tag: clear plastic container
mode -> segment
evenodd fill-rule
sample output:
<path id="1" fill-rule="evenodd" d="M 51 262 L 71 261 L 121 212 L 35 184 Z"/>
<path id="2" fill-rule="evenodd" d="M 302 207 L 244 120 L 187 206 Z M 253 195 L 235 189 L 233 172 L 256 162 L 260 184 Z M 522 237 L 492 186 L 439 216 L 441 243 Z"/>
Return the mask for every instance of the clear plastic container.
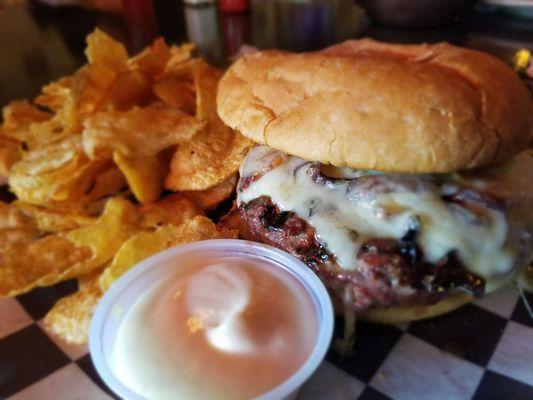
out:
<path id="1" fill-rule="evenodd" d="M 159 253 L 143 261 L 130 270 L 111 286 L 97 306 L 90 328 L 89 345 L 91 356 L 97 371 L 107 385 L 121 398 L 135 400 L 144 398 L 127 388 L 117 377 L 114 371 L 114 345 L 119 327 L 130 309 L 144 292 L 170 275 L 174 274 L 178 267 L 176 261 L 183 257 L 194 256 L 215 257 L 219 260 L 230 259 L 256 260 L 269 265 L 273 268 L 281 268 L 297 279 L 309 294 L 314 304 L 317 320 L 317 334 L 314 349 L 300 369 L 283 383 L 257 398 L 263 400 L 292 399 L 302 385 L 311 375 L 323 360 L 331 340 L 333 329 L 333 308 L 328 294 L 318 277 L 304 264 L 294 257 L 273 247 L 253 242 L 238 240 L 209 240 L 178 246 Z"/>

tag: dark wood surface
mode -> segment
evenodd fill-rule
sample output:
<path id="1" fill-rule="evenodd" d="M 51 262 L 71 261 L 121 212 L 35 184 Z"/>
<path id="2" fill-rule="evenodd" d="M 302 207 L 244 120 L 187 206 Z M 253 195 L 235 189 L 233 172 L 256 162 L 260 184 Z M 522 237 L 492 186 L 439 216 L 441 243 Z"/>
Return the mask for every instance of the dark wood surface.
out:
<path id="1" fill-rule="evenodd" d="M 491 52 L 509 61 L 516 50 L 524 47 L 533 48 L 533 21 L 511 19 L 498 15 L 481 15 L 472 13 L 448 26 L 430 29 L 392 29 L 372 24 L 352 0 L 336 0 L 301 2 L 274 0 L 253 0 L 251 11 L 244 14 L 220 14 L 215 6 L 192 7 L 183 5 L 180 0 L 162 1 L 140 0 L 105 0 L 89 2 L 92 6 L 53 6 L 31 0 L 24 5 L 0 7 L 0 106 L 18 98 L 30 98 L 36 95 L 42 85 L 63 75 L 69 74 L 84 63 L 84 37 L 97 26 L 125 43 L 130 53 L 137 52 L 152 41 L 155 37 L 161 35 L 171 44 L 189 40 L 198 44 L 198 53 L 213 63 L 223 67 L 244 43 L 263 48 L 275 47 L 299 51 L 315 49 L 349 38 L 366 36 L 393 42 L 429 42 L 446 41 Z M 109 11 L 102 10 L 102 3 Z M 94 7 L 100 3 L 100 10 Z"/>

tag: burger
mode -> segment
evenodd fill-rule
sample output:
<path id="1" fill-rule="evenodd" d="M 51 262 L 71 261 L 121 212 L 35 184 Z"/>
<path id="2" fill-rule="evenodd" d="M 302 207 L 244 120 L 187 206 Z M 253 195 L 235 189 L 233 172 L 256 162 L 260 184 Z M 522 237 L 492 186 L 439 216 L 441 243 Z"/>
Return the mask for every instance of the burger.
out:
<path id="1" fill-rule="evenodd" d="M 533 133 L 533 100 L 526 86 L 512 69 L 488 54 L 444 44 L 428 45 L 392 45 L 369 40 L 347 41 L 321 51 L 299 54 L 270 50 L 247 55 L 235 62 L 220 80 L 217 101 L 218 113 L 224 122 L 258 144 L 247 153 L 240 169 L 236 206 L 227 221 L 237 221 L 242 237 L 285 249 L 309 266 L 323 281 L 338 311 L 378 323 L 399 323 L 438 315 L 452 310 L 511 281 L 531 260 L 533 158 L 527 148 Z"/>

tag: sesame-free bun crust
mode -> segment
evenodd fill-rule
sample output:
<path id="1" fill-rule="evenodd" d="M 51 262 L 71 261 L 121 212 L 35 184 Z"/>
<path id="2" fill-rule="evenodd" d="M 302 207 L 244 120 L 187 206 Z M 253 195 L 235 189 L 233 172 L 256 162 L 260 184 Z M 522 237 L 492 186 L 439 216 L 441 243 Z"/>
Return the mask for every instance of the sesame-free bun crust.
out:
<path id="1" fill-rule="evenodd" d="M 376 308 L 370 309 L 362 313 L 357 313 L 357 319 L 375 323 L 388 324 L 396 324 L 419 320 L 438 316 L 452 311 L 470 302 L 473 298 L 466 294 L 460 293 L 446 297 L 435 304 L 427 305 L 419 305 L 397 306 L 385 308 Z"/>
<path id="2" fill-rule="evenodd" d="M 297 54 L 277 51 L 267 51 L 245 56 L 232 65 L 220 81 L 217 100 L 219 114 L 225 123 L 257 142 L 305 159 L 342 167 L 416 173 L 442 173 L 474 168 L 512 157 L 527 146 L 533 134 L 533 102 L 527 88 L 513 70 L 491 55 L 446 44 L 426 45 L 392 45 L 364 39 L 345 42 L 318 52 Z"/>

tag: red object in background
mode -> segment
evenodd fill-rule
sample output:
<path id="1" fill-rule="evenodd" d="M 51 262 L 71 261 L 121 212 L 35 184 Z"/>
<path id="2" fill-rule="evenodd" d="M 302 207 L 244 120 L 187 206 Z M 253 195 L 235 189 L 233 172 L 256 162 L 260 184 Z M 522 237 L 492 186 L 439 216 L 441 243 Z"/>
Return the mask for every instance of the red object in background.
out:
<path id="1" fill-rule="evenodd" d="M 128 49 L 130 53 L 137 53 L 153 42 L 158 35 L 158 27 L 152 0 L 123 0 L 123 16 L 128 37 Z"/>
<path id="2" fill-rule="evenodd" d="M 220 15 L 220 20 L 221 34 L 226 55 L 230 58 L 234 57 L 245 43 L 249 43 L 250 37 L 249 21 L 247 15 L 232 13 L 234 14 L 224 14 Z"/>
<path id="3" fill-rule="evenodd" d="M 239 13 L 247 11 L 249 8 L 249 0 L 220 0 L 219 3 L 220 10 L 223 12 L 230 13 Z"/>

